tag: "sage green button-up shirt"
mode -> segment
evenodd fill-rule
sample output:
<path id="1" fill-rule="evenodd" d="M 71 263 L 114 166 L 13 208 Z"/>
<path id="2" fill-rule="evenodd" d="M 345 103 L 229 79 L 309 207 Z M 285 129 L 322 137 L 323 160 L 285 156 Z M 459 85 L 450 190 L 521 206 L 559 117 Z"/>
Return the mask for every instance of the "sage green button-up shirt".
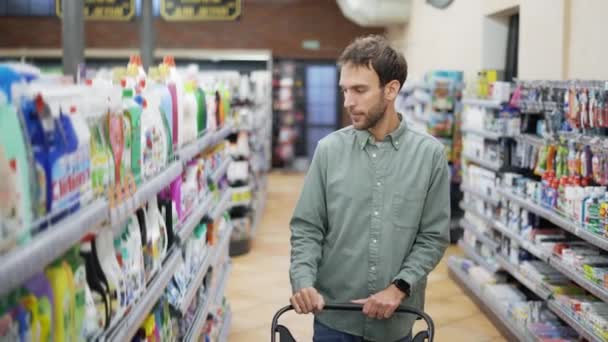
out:
<path id="1" fill-rule="evenodd" d="M 375 142 L 371 133 L 348 127 L 330 134 L 319 142 L 291 221 L 291 257 L 290 278 L 294 292 L 307 287 L 315 287 L 328 303 L 346 303 L 356 299 L 366 298 L 388 287 L 394 279 L 400 278 L 411 284 L 411 295 L 401 305 L 423 309 L 427 275 L 440 261 L 449 242 L 450 193 L 448 168 L 443 145 L 431 136 L 412 131 L 402 119 L 401 125 L 382 142 Z M 370 319 L 358 312 L 338 312 L 324 311 L 316 315 L 320 322 L 332 328 L 375 341 L 395 341 L 406 336 L 411 330 L 416 317 L 406 314 L 396 314 L 388 320 Z"/>

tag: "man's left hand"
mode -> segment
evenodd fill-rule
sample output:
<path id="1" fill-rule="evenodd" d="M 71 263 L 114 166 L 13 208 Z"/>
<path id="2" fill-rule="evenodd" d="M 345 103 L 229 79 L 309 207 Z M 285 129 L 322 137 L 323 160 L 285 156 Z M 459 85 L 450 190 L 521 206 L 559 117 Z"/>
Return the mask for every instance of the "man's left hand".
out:
<path id="1" fill-rule="evenodd" d="M 379 319 L 389 319 L 405 298 L 407 296 L 392 283 L 388 288 L 364 299 L 353 300 L 352 303 L 359 304 L 363 304 L 363 313 L 370 318 Z"/>

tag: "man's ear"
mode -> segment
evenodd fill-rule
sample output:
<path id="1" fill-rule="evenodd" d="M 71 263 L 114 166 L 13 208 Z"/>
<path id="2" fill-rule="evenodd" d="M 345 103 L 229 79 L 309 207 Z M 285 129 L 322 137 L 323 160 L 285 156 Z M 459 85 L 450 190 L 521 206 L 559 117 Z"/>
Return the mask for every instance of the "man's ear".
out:
<path id="1" fill-rule="evenodd" d="M 400 82 L 396 80 L 394 80 L 386 84 L 385 89 L 385 96 L 386 100 L 391 101 L 395 100 L 397 97 L 399 93 L 400 87 Z"/>

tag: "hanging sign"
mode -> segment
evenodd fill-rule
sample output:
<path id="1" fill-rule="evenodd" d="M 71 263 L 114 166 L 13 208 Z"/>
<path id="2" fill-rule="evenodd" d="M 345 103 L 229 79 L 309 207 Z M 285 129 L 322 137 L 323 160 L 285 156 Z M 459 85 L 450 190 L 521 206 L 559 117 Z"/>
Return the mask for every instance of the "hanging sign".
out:
<path id="1" fill-rule="evenodd" d="M 135 0 L 84 0 L 84 15 L 85 19 L 96 20 L 104 20 L 127 21 L 132 19 L 135 14 Z M 56 13 L 58 17 L 62 17 L 62 1 L 73 1 L 71 0 L 55 0 L 56 8 Z"/>
<path id="2" fill-rule="evenodd" d="M 237 19 L 241 15 L 242 9 L 241 0 L 161 0 L 161 16 L 168 21 L 208 21 L 221 20 L 228 21 Z"/>

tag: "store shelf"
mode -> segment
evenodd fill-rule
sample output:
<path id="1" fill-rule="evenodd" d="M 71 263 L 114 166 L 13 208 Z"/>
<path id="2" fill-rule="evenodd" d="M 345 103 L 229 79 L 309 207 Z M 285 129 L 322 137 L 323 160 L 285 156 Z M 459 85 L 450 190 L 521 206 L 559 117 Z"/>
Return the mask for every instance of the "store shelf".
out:
<path id="1" fill-rule="evenodd" d="M 231 124 L 225 124 L 225 126 L 219 130 L 215 132 L 209 131 L 205 131 L 199 138 L 183 147 L 179 150 L 177 154 L 182 162 L 186 162 L 192 160 L 195 156 L 204 151 L 216 145 L 224 140 L 228 136 L 235 131 L 235 127 Z"/>
<path id="2" fill-rule="evenodd" d="M 227 280 L 227 272 L 229 271 L 228 267 L 224 267 L 224 274 L 220 275 L 222 280 L 216 288 L 209 288 L 207 294 L 205 302 L 200 307 L 190 330 L 186 336 L 185 341 L 191 342 L 198 341 L 198 339 L 206 321 L 207 316 L 212 306 L 217 303 L 216 300 L 219 292 L 223 293 L 224 289 L 220 287 L 227 285 L 221 283 Z M 229 243 L 232 229 L 228 229 L 222 233 L 220 241 L 214 250 L 212 262 L 212 266 L 217 269 L 216 265 L 223 248 L 228 248 L 228 241 Z"/>
<path id="3" fill-rule="evenodd" d="M 165 168 L 166 169 L 150 179 L 144 181 L 139 187 L 133 196 L 114 208 L 110 208 L 110 223 L 115 234 L 121 230 L 128 219 L 135 211 L 138 208 L 145 204 L 144 203 L 153 198 L 163 189 L 165 188 L 181 174 L 183 170 L 182 164 L 177 162 L 173 162 Z"/>
<path id="4" fill-rule="evenodd" d="M 608 303 L 608 290 L 586 279 L 585 276 L 575 270 L 572 266 L 568 266 L 561 261 L 558 257 L 552 256 L 550 259 L 550 263 L 553 267 L 585 289 L 595 296 L 604 301 Z"/>
<path id="5" fill-rule="evenodd" d="M 225 161 L 219 166 L 217 170 L 213 172 L 209 179 L 210 183 L 217 184 L 226 173 L 232 161 L 231 157 L 227 157 Z"/>
<path id="6" fill-rule="evenodd" d="M 223 271 L 217 288 L 214 295 L 215 295 L 214 299 L 213 304 L 218 305 L 220 304 L 225 292 L 227 286 L 228 280 L 230 273 L 232 267 L 230 263 L 227 263 L 227 264 L 223 266 Z"/>
<path id="7" fill-rule="evenodd" d="M 467 154 L 463 153 L 462 156 L 466 159 L 494 172 L 500 172 L 501 168 L 501 166 L 496 164 L 476 157 L 469 154 Z"/>
<path id="8" fill-rule="evenodd" d="M 228 340 L 228 336 L 230 331 L 232 320 L 232 312 L 231 310 L 227 310 L 224 315 L 223 322 L 223 323 L 220 334 L 219 335 L 218 342 L 227 342 Z"/>
<path id="9" fill-rule="evenodd" d="M 78 212 L 63 219 L 57 223 L 47 228 L 42 232 L 33 236 L 32 240 L 25 245 L 19 246 L 0 257 L 0 297 L 22 284 L 34 275 L 44 270 L 46 266 L 62 255 L 73 246 L 85 235 L 93 230 L 104 220 L 108 218 L 108 202 L 104 199 L 100 199 L 82 208 Z"/>
<path id="10" fill-rule="evenodd" d="M 583 337 L 589 341 L 602 341 L 603 339 L 596 335 L 589 329 L 581 324 L 577 319 L 573 317 L 558 303 L 552 300 L 547 302 L 550 310 L 563 320 L 571 327 L 575 330 Z"/>
<path id="11" fill-rule="evenodd" d="M 199 205 L 194 212 L 190 214 L 190 215 L 180 227 L 178 231 L 178 235 L 181 242 L 187 241 L 190 237 L 193 231 L 200 222 L 209 212 L 211 208 L 212 200 L 212 196 L 210 195 L 205 198 L 202 204 Z"/>
<path id="12" fill-rule="evenodd" d="M 161 270 L 149 284 L 144 294 L 134 305 L 131 310 L 121 321 L 121 322 L 106 340 L 109 341 L 129 341 L 136 333 L 142 323 L 163 294 L 179 265 L 182 261 L 181 254 L 179 249 L 173 249 L 170 253 L 163 264 Z"/>
<path id="13" fill-rule="evenodd" d="M 495 206 L 499 204 L 499 200 L 488 195 L 478 190 L 463 183 L 461 186 L 461 191 L 466 192 Z"/>
<path id="14" fill-rule="evenodd" d="M 600 248 L 608 251 L 608 238 L 592 233 L 584 229 L 568 218 L 562 216 L 553 211 L 515 194 L 508 190 L 499 189 L 499 193 L 503 196 L 516 203 L 523 208 L 535 214 L 540 216 L 557 225 L 563 229 Z"/>
<path id="15" fill-rule="evenodd" d="M 213 257 L 215 253 L 213 247 L 208 246 L 205 258 L 203 262 L 200 266 L 198 272 L 196 276 L 190 283 L 187 290 L 185 295 L 181 302 L 179 310 L 181 314 L 185 315 L 197 294 L 202 285 L 203 281 L 211 263 Z"/>
<path id="16" fill-rule="evenodd" d="M 504 235 L 515 241 L 518 245 L 526 250 L 539 259 L 545 262 L 549 262 L 550 254 L 544 252 L 540 249 L 533 243 L 530 241 L 526 240 L 500 222 L 498 221 L 494 221 L 493 226 L 496 230 L 500 232 Z"/>
<path id="17" fill-rule="evenodd" d="M 480 107 L 492 109 L 501 109 L 501 105 L 500 101 L 495 100 L 473 99 L 466 99 L 466 98 L 462 100 L 462 104 L 464 105 Z"/>
<path id="18" fill-rule="evenodd" d="M 231 196 L 231 191 L 229 188 L 225 190 L 219 202 L 215 207 L 212 212 L 208 213 L 208 219 L 212 222 L 217 220 L 228 208 L 230 202 Z"/>
<path id="19" fill-rule="evenodd" d="M 202 303 L 190 329 L 184 339 L 184 341 L 188 342 L 192 342 L 197 341 L 200 336 L 200 333 L 204 326 L 210 309 L 209 303 L 211 298 L 208 292 L 207 297 L 204 303 Z"/>
<path id="20" fill-rule="evenodd" d="M 459 205 L 461 209 L 470 213 L 471 213 L 487 224 L 489 225 L 493 225 L 495 221 L 495 220 L 479 212 L 479 211 L 463 202 L 460 202 Z"/>
<path id="21" fill-rule="evenodd" d="M 468 257 L 487 270 L 488 272 L 493 273 L 497 272 L 501 267 L 497 264 L 493 264 L 489 262 L 484 258 L 478 254 L 473 248 L 467 245 L 464 241 L 460 240 L 458 243 L 458 245 L 465 253 Z"/>
<path id="22" fill-rule="evenodd" d="M 472 224 L 465 219 L 461 219 L 459 222 L 461 227 L 462 227 L 466 230 L 469 231 L 475 235 L 478 239 L 481 242 L 487 246 L 494 250 L 498 249 L 499 245 L 499 244 L 492 239 L 481 232 Z"/>
<path id="23" fill-rule="evenodd" d="M 487 130 L 483 130 L 470 127 L 462 127 L 461 130 L 464 133 L 471 134 L 491 140 L 496 141 L 497 141 L 502 138 L 503 138 L 507 137 L 499 133 L 491 132 Z"/>
<path id="24" fill-rule="evenodd" d="M 488 299 L 482 292 L 478 284 L 475 284 L 465 272 L 455 263 L 450 260 L 448 263 L 448 268 L 452 275 L 461 285 L 467 289 L 469 293 L 473 295 L 479 305 L 486 309 L 484 311 L 488 312 L 493 316 L 491 321 L 500 326 L 502 330 L 507 332 L 518 341 L 535 341 L 530 335 L 519 329 L 513 324 L 511 319 L 496 306 L 495 301 Z"/>
<path id="25" fill-rule="evenodd" d="M 543 138 L 533 134 L 520 134 L 515 137 L 516 139 L 517 140 L 525 142 L 527 144 L 539 147 L 544 146 L 545 142 Z"/>
<path id="26" fill-rule="evenodd" d="M 541 284 L 537 284 L 519 271 L 519 267 L 513 264 L 500 255 L 496 255 L 496 259 L 501 268 L 511 274 L 515 279 L 526 287 L 534 293 L 543 300 L 548 300 L 552 295 L 551 291 L 550 291 Z"/>

